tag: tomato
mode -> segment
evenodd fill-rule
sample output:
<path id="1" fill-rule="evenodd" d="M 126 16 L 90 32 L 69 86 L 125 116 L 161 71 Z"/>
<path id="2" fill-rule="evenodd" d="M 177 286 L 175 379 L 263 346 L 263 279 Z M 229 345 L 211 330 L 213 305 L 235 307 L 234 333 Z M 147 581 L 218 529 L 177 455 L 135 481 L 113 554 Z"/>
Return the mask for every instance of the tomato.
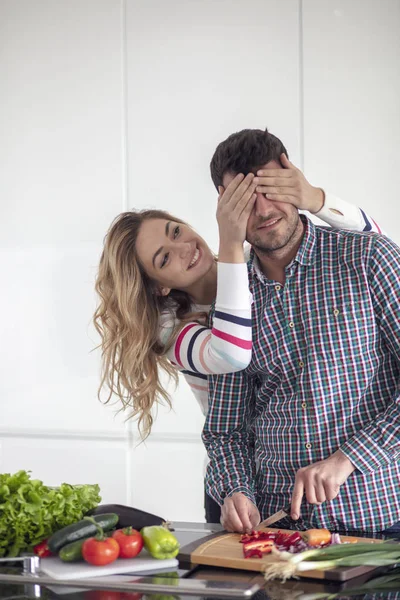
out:
<path id="1" fill-rule="evenodd" d="M 118 558 L 120 549 L 116 540 L 112 538 L 98 539 L 91 537 L 84 541 L 82 548 L 82 555 L 85 561 L 93 565 L 100 566 L 108 564 L 114 561 Z"/>
<path id="2" fill-rule="evenodd" d="M 143 539 L 140 533 L 136 530 L 131 527 L 126 528 L 117 530 L 112 534 L 112 538 L 116 540 L 120 548 L 120 552 L 119 556 L 122 558 L 132 558 L 138 555 L 141 551 L 143 547 L 144 543 Z"/>

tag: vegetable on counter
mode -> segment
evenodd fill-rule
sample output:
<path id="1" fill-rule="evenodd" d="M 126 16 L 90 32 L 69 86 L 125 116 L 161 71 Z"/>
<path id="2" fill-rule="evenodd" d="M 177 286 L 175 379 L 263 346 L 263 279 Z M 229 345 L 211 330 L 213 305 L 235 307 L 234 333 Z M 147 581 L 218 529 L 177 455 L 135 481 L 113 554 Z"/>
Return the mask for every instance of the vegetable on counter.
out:
<path id="1" fill-rule="evenodd" d="M 108 513 L 106 514 L 97 515 L 94 517 L 87 517 L 77 522 L 71 524 L 56 532 L 49 538 L 48 543 L 49 548 L 53 553 L 57 553 L 62 547 L 75 541 L 95 535 L 98 531 L 98 525 L 105 531 L 113 529 L 116 525 L 118 521 L 118 516 L 113 513 Z"/>
<path id="2" fill-rule="evenodd" d="M 104 504 L 98 506 L 87 513 L 88 516 L 94 516 L 103 513 L 113 513 L 117 514 L 119 518 L 117 526 L 122 529 L 130 526 L 139 531 L 143 528 L 148 526 L 161 525 L 165 522 L 165 519 L 135 508 L 118 504 Z"/>
<path id="3" fill-rule="evenodd" d="M 0 557 L 16 557 L 23 551 L 29 551 L 58 530 L 80 519 L 90 510 L 97 506 L 101 499 L 98 485 L 72 485 L 64 483 L 57 487 L 46 486 L 43 482 L 37 479 L 31 479 L 29 471 L 21 470 L 13 474 L 6 473 L 0 475 Z"/>
<path id="4" fill-rule="evenodd" d="M 112 563 L 118 558 L 120 549 L 117 541 L 110 537 L 99 538 L 95 537 L 92 537 L 85 540 L 82 547 L 82 555 L 85 561 L 96 566 L 103 566 Z"/>
<path id="5" fill-rule="evenodd" d="M 311 570 L 323 570 L 346 566 L 369 566 L 380 567 L 394 565 L 400 562 L 400 544 L 396 543 L 378 541 L 366 543 L 360 542 L 356 544 L 346 543 L 328 546 L 324 548 L 308 550 L 297 554 L 293 554 L 273 548 L 272 554 L 281 560 L 265 565 L 264 575 L 267 580 L 277 578 L 285 580 L 295 575 L 299 572 Z"/>
<path id="6" fill-rule="evenodd" d="M 276 531 L 253 531 L 249 534 L 242 535 L 240 541 L 243 545 L 243 554 L 245 558 L 261 558 L 266 554 L 271 553 L 273 547 L 283 550 L 293 552 L 298 552 L 303 550 L 307 547 L 299 532 L 285 533 L 278 530 Z"/>
<path id="7" fill-rule="evenodd" d="M 84 541 L 89 538 L 87 537 L 75 541 L 67 544 L 61 548 L 58 554 L 59 558 L 64 562 L 74 562 L 83 561 L 82 548 Z"/>
<path id="8" fill-rule="evenodd" d="M 42 558 L 45 557 L 52 556 L 52 553 L 49 548 L 47 542 L 49 541 L 46 539 L 34 546 L 33 551 L 34 554 Z"/>
<path id="9" fill-rule="evenodd" d="M 251 533 L 242 535 L 240 541 L 243 545 L 243 553 L 245 558 L 262 558 L 263 555 L 271 552 L 273 547 L 280 551 L 286 551 L 295 554 L 309 549 L 324 548 L 333 545 L 338 545 L 342 543 L 339 534 L 335 533 L 331 534 L 330 530 L 322 529 L 311 529 L 301 533 L 297 531 L 286 533 L 279 530 L 269 531 L 252 531 Z M 357 542 L 357 538 L 346 538 L 346 542 Z"/>
<path id="10" fill-rule="evenodd" d="M 317 546 L 328 545 L 331 543 L 331 532 L 326 529 L 322 528 L 320 529 L 311 529 L 306 531 L 302 534 L 305 541 L 308 546 L 313 546 L 313 547 Z"/>
<path id="11" fill-rule="evenodd" d="M 96 537 L 90 537 L 83 542 L 82 549 L 82 555 L 85 561 L 96 566 L 103 566 L 112 563 L 118 558 L 120 551 L 120 547 L 117 541 L 112 537 L 107 537 L 102 528 L 98 523 L 98 518 L 102 515 L 98 515 L 97 518 L 85 517 L 85 519 L 95 527 L 97 531 Z"/>
<path id="12" fill-rule="evenodd" d="M 82 549 L 84 541 L 90 537 L 92 537 L 92 535 L 67 544 L 60 549 L 58 555 L 60 559 L 64 562 L 76 562 L 83 561 Z M 108 530 L 105 535 L 107 537 L 111 537 L 113 532 Z"/>
<path id="13" fill-rule="evenodd" d="M 132 527 L 128 527 L 123 529 L 119 529 L 113 532 L 112 536 L 117 542 L 120 548 L 119 558 L 132 558 L 138 555 L 141 551 L 144 545 L 143 536 L 136 530 L 132 529 Z"/>
<path id="14" fill-rule="evenodd" d="M 271 540 L 265 539 L 267 540 L 261 540 L 254 540 L 243 544 L 243 553 L 245 558 L 252 558 L 256 557 L 258 558 L 262 558 L 262 556 L 271 552 L 274 545 L 274 542 Z"/>
<path id="15" fill-rule="evenodd" d="M 179 551 L 180 545 L 175 536 L 164 526 L 150 526 L 148 527 L 144 527 L 140 532 L 143 538 L 145 547 L 152 557 L 158 559 L 168 559 L 176 557 Z"/>

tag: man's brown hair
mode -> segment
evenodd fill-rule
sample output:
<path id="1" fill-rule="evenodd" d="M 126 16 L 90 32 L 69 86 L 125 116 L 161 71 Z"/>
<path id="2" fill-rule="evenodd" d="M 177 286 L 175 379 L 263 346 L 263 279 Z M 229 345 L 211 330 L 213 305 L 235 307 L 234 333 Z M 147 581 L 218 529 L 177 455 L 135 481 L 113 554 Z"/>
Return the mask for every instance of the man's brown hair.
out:
<path id="1" fill-rule="evenodd" d="M 231 173 L 235 175 L 239 173 L 246 175 L 251 172 L 255 173 L 261 166 L 273 160 L 277 161 L 280 165 L 280 156 L 283 152 L 288 156 L 287 150 L 281 141 L 267 130 L 251 129 L 247 129 L 234 133 L 218 145 L 212 158 L 210 165 L 211 177 L 216 188 L 222 184 L 223 176 L 227 173 Z"/>

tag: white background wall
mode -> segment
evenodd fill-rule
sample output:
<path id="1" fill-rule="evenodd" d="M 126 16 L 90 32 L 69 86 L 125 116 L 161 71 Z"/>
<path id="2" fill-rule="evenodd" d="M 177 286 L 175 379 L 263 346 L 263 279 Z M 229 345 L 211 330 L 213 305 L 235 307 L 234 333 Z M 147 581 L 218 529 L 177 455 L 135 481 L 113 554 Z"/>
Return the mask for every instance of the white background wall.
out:
<path id="1" fill-rule="evenodd" d="M 93 283 L 104 234 L 115 214 L 130 208 L 161 207 L 190 221 L 216 250 L 217 232 L 214 217 L 216 195 L 208 175 L 208 165 L 216 144 L 229 134 L 245 127 L 267 127 L 284 141 L 294 163 L 303 168 L 311 182 L 364 207 L 396 241 L 400 242 L 398 175 L 400 160 L 400 2 L 394 0 L 83 0 L 0 0 L 0 191 L 1 345 L 0 472 L 28 469 L 49 484 L 99 482 L 105 502 L 127 503 L 178 520 L 203 520 L 201 413 L 183 381 L 173 396 L 175 412 L 161 410 L 149 442 L 138 447 L 134 424 L 125 424 L 112 407 L 103 407 L 96 399 L 99 370 L 99 354 L 91 351 L 97 340 L 90 323 L 95 304 Z"/>

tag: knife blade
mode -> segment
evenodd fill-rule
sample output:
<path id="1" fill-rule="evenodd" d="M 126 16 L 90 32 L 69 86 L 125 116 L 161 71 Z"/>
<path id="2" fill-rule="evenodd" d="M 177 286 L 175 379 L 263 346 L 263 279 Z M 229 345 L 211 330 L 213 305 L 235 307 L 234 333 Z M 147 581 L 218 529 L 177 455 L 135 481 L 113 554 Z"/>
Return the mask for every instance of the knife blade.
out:
<path id="1" fill-rule="evenodd" d="M 292 505 L 289 505 L 284 508 L 276 512 L 263 521 L 258 525 L 257 529 L 264 528 L 268 527 L 282 519 L 289 516 L 290 518 L 291 506 Z"/>

